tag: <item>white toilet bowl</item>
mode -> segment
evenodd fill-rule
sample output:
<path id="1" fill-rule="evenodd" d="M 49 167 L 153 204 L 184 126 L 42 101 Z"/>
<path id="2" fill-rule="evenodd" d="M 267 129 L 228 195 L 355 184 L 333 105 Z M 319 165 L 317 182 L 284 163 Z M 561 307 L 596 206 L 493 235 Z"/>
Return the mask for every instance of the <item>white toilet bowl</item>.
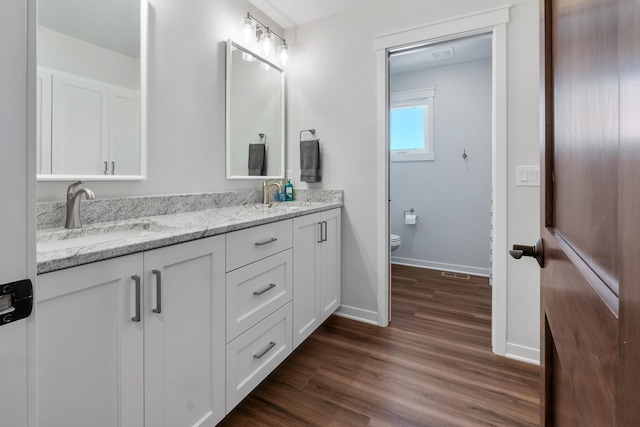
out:
<path id="1" fill-rule="evenodd" d="M 390 248 L 392 252 L 399 248 L 401 244 L 401 241 L 400 236 L 393 234 L 391 234 L 390 237 Z"/>

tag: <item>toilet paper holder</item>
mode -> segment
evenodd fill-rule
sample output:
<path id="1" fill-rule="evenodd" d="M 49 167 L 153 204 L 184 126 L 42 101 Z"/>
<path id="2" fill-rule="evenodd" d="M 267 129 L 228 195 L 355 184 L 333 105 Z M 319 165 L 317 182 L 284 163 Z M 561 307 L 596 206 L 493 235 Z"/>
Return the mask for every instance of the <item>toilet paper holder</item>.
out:
<path id="1" fill-rule="evenodd" d="M 414 208 L 410 208 L 408 209 L 403 211 L 403 220 L 405 219 L 408 213 L 411 214 L 413 214 L 415 212 Z M 416 215 L 416 220 L 420 217 Z"/>

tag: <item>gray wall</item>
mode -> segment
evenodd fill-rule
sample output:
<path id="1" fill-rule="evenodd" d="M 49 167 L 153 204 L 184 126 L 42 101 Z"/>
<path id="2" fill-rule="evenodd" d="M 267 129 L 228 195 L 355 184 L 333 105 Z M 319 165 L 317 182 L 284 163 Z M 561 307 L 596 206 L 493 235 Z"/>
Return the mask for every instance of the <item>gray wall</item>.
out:
<path id="1" fill-rule="evenodd" d="M 490 59 L 391 75 L 390 92 L 435 87 L 434 108 L 434 161 L 406 162 L 390 162 L 390 232 L 401 236 L 402 246 L 392 253 L 392 262 L 484 275 L 489 275 L 492 127 L 492 65 Z M 416 225 L 404 225 L 403 210 L 413 208 L 419 217 Z M 469 157 L 462 159 L 463 148 Z"/>

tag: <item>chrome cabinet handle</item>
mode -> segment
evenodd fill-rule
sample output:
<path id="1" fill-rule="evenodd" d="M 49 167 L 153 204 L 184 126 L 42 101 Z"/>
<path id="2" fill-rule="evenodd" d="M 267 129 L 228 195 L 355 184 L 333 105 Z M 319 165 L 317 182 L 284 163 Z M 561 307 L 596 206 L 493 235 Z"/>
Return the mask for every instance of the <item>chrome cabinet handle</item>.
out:
<path id="1" fill-rule="evenodd" d="M 152 274 L 156 275 L 156 293 L 157 303 L 156 307 L 152 311 L 155 313 L 161 313 L 162 309 L 161 305 L 162 301 L 161 294 L 162 280 L 162 276 L 161 271 L 157 270 L 152 270 Z"/>
<path id="2" fill-rule="evenodd" d="M 258 354 L 254 354 L 253 358 L 259 359 L 261 358 L 273 348 L 275 347 L 276 343 L 272 341 L 271 341 L 268 347 L 264 350 Z"/>
<path id="3" fill-rule="evenodd" d="M 322 241 L 325 242 L 328 240 L 327 237 L 327 225 L 328 227 L 327 221 L 322 221 L 324 230 L 324 239 L 323 237 Z"/>
<path id="4" fill-rule="evenodd" d="M 268 287 L 260 291 L 255 291 L 254 290 L 253 295 L 258 296 L 263 294 L 272 289 L 276 287 L 276 284 L 272 283 L 268 285 Z"/>
<path id="5" fill-rule="evenodd" d="M 322 222 L 318 222 L 319 230 L 319 241 L 318 239 L 317 243 L 322 243 L 323 241 L 323 224 Z"/>
<path id="6" fill-rule="evenodd" d="M 130 319 L 134 322 L 140 322 L 141 318 L 140 316 L 141 314 L 141 280 L 140 276 L 134 275 L 132 277 L 135 283 L 135 315 Z"/>
<path id="7" fill-rule="evenodd" d="M 108 162 L 106 161 L 104 161 L 104 167 L 103 174 L 106 175 L 108 174 Z"/>
<path id="8" fill-rule="evenodd" d="M 114 175 L 115 173 L 115 161 L 112 161 L 111 164 L 112 168 L 111 166 L 111 175 Z"/>
<path id="9" fill-rule="evenodd" d="M 255 243 L 255 246 L 262 246 L 271 243 L 275 242 L 279 239 L 271 237 L 273 238 L 271 238 L 258 242 Z"/>

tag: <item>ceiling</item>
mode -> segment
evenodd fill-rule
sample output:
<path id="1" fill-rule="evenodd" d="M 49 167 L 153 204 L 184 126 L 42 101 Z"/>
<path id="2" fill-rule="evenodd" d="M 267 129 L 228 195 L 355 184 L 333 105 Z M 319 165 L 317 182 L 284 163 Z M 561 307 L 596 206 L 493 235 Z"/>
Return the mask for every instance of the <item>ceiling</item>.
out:
<path id="1" fill-rule="evenodd" d="M 104 48 L 135 58 L 140 57 L 140 2 L 135 0 L 38 0 L 38 24 L 53 30 Z"/>
<path id="2" fill-rule="evenodd" d="M 483 35 L 474 36 L 418 47 L 392 54 L 389 62 L 391 74 L 398 74 L 422 69 L 431 68 L 478 60 L 491 58 L 492 54 L 492 39 L 491 34 L 481 34 Z M 448 53 L 452 53 L 454 56 L 445 57 Z"/>
<path id="3" fill-rule="evenodd" d="M 379 1 L 381 0 L 248 0 L 254 5 L 285 29 L 334 15 Z"/>

